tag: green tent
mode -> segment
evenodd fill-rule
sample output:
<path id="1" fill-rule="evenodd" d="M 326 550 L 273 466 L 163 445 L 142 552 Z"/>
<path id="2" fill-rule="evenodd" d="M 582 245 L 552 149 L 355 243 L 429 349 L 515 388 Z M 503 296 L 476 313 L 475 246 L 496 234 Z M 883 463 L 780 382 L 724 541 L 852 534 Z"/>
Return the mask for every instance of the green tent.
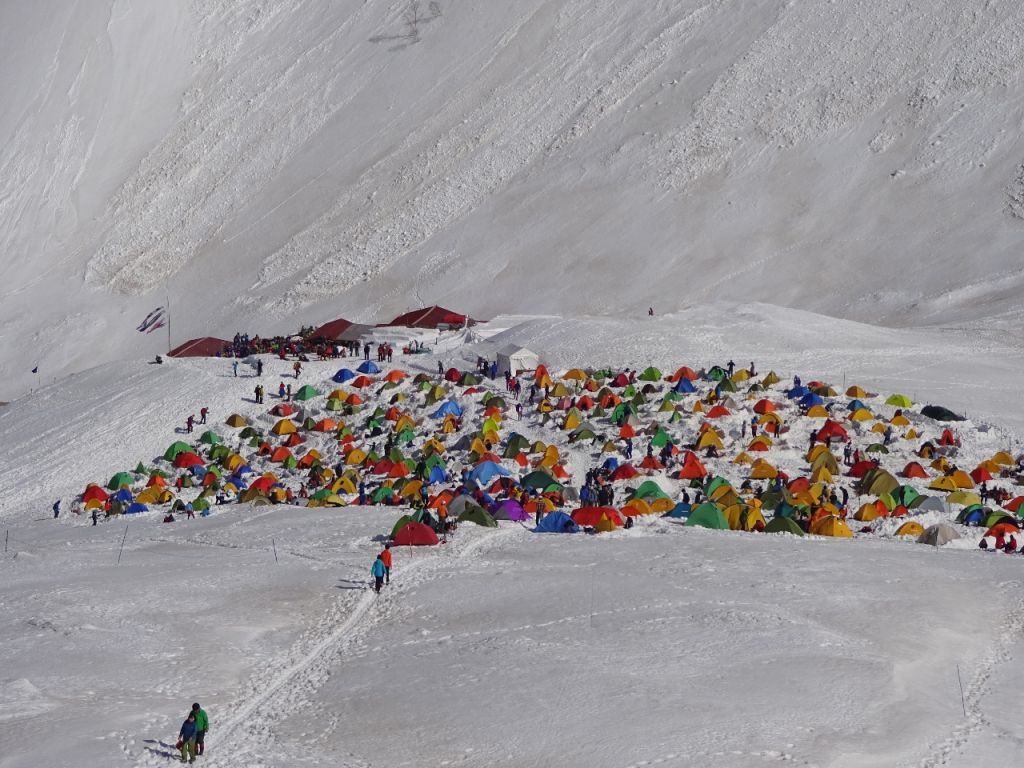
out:
<path id="1" fill-rule="evenodd" d="M 309 400 L 322 394 L 312 386 L 307 384 L 300 388 L 297 392 L 293 394 L 293 400 L 304 401 Z"/>
<path id="2" fill-rule="evenodd" d="M 716 365 L 706 372 L 705 377 L 712 381 L 720 382 L 727 378 L 727 371 L 720 366 Z"/>
<path id="3" fill-rule="evenodd" d="M 715 504 L 709 502 L 705 502 L 692 510 L 684 525 L 690 527 L 702 527 L 723 530 L 729 530 L 728 522 L 723 513 Z"/>
<path id="4" fill-rule="evenodd" d="M 720 476 L 715 476 L 709 480 L 705 487 L 705 495 L 709 497 L 721 486 L 723 485 L 731 487 L 731 482 Z"/>
<path id="5" fill-rule="evenodd" d="M 393 488 L 384 486 L 380 486 L 371 496 L 372 501 L 377 504 L 384 503 L 391 500 L 394 494 Z"/>
<path id="6" fill-rule="evenodd" d="M 199 441 L 201 443 L 211 445 L 219 445 L 222 441 L 218 434 L 211 430 L 207 430 L 200 436 Z"/>
<path id="7" fill-rule="evenodd" d="M 331 495 L 332 491 L 328 488 L 321 488 L 312 494 L 310 497 L 311 500 L 319 501 Z"/>
<path id="8" fill-rule="evenodd" d="M 243 428 L 239 434 L 240 439 L 247 439 L 253 437 L 260 437 L 262 433 L 256 427 L 248 426 Z"/>
<path id="9" fill-rule="evenodd" d="M 886 405 L 894 406 L 900 408 L 908 408 L 912 407 L 913 403 L 906 395 L 900 394 L 894 394 L 885 400 Z"/>
<path id="10" fill-rule="evenodd" d="M 875 443 L 868 446 L 865 450 L 866 453 L 878 453 L 887 454 L 891 451 L 884 445 L 880 443 Z"/>
<path id="11" fill-rule="evenodd" d="M 134 478 L 132 474 L 128 472 L 118 472 L 111 478 L 106 487 L 110 490 L 119 490 L 124 484 L 129 486 L 134 482 Z"/>
<path id="12" fill-rule="evenodd" d="M 718 387 L 719 391 L 722 392 L 736 393 L 738 390 L 735 384 L 731 379 L 726 377 L 720 380 Z"/>
<path id="13" fill-rule="evenodd" d="M 162 457 L 168 461 L 173 462 L 180 453 L 193 451 L 191 446 L 181 441 L 176 441 L 170 445 L 164 453 Z"/>
<path id="14" fill-rule="evenodd" d="M 639 376 L 640 380 L 653 382 L 656 381 L 660 381 L 663 377 L 662 371 L 652 366 L 645 369 L 641 375 Z"/>
<path id="15" fill-rule="evenodd" d="M 631 500 L 636 498 L 645 499 L 668 498 L 667 494 L 653 481 L 649 480 L 641 484 L 629 497 Z"/>
<path id="16" fill-rule="evenodd" d="M 209 460 L 212 462 L 217 461 L 222 461 L 231 455 L 231 449 L 226 445 L 222 443 L 213 447 L 210 452 Z"/>
<path id="17" fill-rule="evenodd" d="M 663 429 L 659 429 L 651 442 L 652 447 L 657 448 L 663 448 L 665 445 L 673 442 L 667 432 Z"/>
<path id="18" fill-rule="evenodd" d="M 796 522 L 788 517 L 775 517 L 765 526 L 764 533 L 787 533 L 799 536 L 803 536 L 804 532 Z"/>
<path id="19" fill-rule="evenodd" d="M 148 474 L 149 470 L 140 462 L 139 462 L 134 470 L 135 474 Z"/>
<path id="20" fill-rule="evenodd" d="M 330 398 L 332 399 L 328 399 L 326 406 L 326 410 L 330 412 L 336 412 L 344 410 L 345 404 L 343 400 L 335 398 Z"/>
<path id="21" fill-rule="evenodd" d="M 538 469 L 531 472 L 524 477 L 520 484 L 524 487 L 537 490 L 542 490 L 547 487 L 556 480 L 548 473 Z"/>
<path id="22" fill-rule="evenodd" d="M 479 506 L 467 504 L 465 509 L 457 518 L 459 522 L 472 522 L 483 527 L 498 527 L 496 520 Z"/>
<path id="23" fill-rule="evenodd" d="M 201 512 L 209 509 L 210 505 L 208 499 L 201 496 L 192 502 L 193 510 L 197 512 Z"/>
<path id="24" fill-rule="evenodd" d="M 408 515 L 402 515 L 396 522 L 391 532 L 390 536 L 393 540 L 400 530 L 406 525 L 411 522 L 414 522 L 413 518 Z"/>
<path id="25" fill-rule="evenodd" d="M 463 386 L 471 386 L 480 384 L 480 380 L 478 376 L 473 373 L 467 371 L 462 374 L 459 383 Z"/>

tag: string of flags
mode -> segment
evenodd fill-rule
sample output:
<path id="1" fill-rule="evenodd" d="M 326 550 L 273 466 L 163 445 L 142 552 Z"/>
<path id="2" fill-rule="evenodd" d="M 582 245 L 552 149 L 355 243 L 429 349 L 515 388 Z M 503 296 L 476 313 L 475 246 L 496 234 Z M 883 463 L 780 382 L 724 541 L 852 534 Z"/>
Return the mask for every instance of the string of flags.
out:
<path id="1" fill-rule="evenodd" d="M 150 333 L 165 326 L 166 322 L 166 315 L 164 307 L 158 307 L 149 313 L 141 324 L 137 327 L 137 331 L 144 333 Z"/>

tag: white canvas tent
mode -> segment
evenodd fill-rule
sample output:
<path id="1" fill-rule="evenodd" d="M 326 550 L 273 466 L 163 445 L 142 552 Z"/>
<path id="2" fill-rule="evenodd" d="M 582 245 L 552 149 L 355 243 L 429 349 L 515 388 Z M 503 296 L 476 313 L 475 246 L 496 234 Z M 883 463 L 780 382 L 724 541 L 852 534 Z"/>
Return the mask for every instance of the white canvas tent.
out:
<path id="1" fill-rule="evenodd" d="M 502 374 L 506 371 L 515 376 L 524 371 L 537 369 L 539 362 L 539 358 L 537 354 L 525 348 L 515 344 L 509 344 L 497 352 L 498 373 Z"/>

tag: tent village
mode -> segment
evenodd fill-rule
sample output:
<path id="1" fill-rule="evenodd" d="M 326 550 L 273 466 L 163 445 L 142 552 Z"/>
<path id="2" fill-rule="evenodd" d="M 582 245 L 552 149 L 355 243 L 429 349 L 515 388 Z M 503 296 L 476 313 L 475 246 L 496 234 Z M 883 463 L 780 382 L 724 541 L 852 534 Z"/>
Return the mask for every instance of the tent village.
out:
<path id="1" fill-rule="evenodd" d="M 502 367 L 520 374 L 521 396 L 515 400 L 515 380 L 459 370 L 412 374 L 397 366 L 383 368 L 368 360 L 305 385 L 270 408 L 247 401 L 192 442 L 175 441 L 162 453 L 83 488 L 80 505 L 103 516 L 148 514 L 158 523 L 184 511 L 209 516 L 223 503 L 336 507 L 339 515 L 358 514 L 359 505 L 393 505 L 396 523 L 387 534 L 396 545 L 436 545 L 457 525 L 527 525 L 539 533 L 609 533 L 657 519 L 675 529 L 709 528 L 762 534 L 848 538 L 883 536 L 939 546 L 963 538 L 959 545 L 1017 550 L 1024 497 L 1010 491 L 1017 484 L 1018 460 L 1003 449 L 984 453 L 972 423 L 940 407 L 915 405 L 905 394 L 873 394 L 853 385 L 840 392 L 824 381 L 806 382 L 732 367 L 625 370 L 574 369 L 552 373 L 519 347 L 501 349 Z"/>

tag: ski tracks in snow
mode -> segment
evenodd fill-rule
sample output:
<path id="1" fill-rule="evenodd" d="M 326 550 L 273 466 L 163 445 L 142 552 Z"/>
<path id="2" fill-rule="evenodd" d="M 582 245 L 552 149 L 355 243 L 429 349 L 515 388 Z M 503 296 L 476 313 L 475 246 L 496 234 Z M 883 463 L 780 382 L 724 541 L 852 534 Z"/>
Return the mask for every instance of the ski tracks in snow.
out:
<path id="1" fill-rule="evenodd" d="M 966 683 L 964 690 L 964 704 L 967 715 L 965 720 L 951 731 L 947 737 L 931 746 L 927 754 L 918 764 L 922 768 L 936 768 L 947 765 L 971 739 L 985 729 L 990 728 L 991 724 L 984 711 L 983 702 L 990 689 L 990 681 L 997 670 L 1012 660 L 1012 647 L 1024 637 L 1024 596 L 1017 599 L 1009 610 L 1005 611 L 1003 623 L 995 634 L 989 651 L 980 663 L 972 679 Z M 1008 588 L 1019 588 L 1019 584 L 1003 585 Z"/>
<path id="2" fill-rule="evenodd" d="M 281 670 L 277 674 L 257 675 L 246 684 L 247 694 L 230 709 L 225 718 L 214 718 L 203 761 L 208 768 L 227 768 L 240 765 L 263 765 L 261 754 L 268 754 L 274 741 L 273 728 L 279 720 L 296 712 L 327 679 L 332 669 L 359 636 L 391 613 L 390 609 L 401 593 L 430 579 L 453 562 L 453 558 L 444 556 L 450 549 L 433 557 L 425 557 L 404 567 L 401 572 L 402 580 L 376 596 L 371 590 L 362 591 L 355 600 L 342 598 L 336 601 L 327 620 L 311 630 L 314 635 L 311 648 L 301 641 L 284 652 L 271 669 Z M 176 752 L 160 742 L 162 749 L 148 748 L 142 756 L 132 755 L 133 738 L 127 737 L 121 749 L 139 766 L 164 765 L 170 756 L 176 763 Z M 519 531 L 509 528 L 473 540 L 463 546 L 457 546 L 454 558 L 463 561 Z M 353 756 L 348 756 L 356 761 L 352 766 L 366 765 Z M 350 763 L 338 762 L 339 768 L 345 768 Z M 147 726 L 157 727 L 155 722 L 147 721 Z"/>

